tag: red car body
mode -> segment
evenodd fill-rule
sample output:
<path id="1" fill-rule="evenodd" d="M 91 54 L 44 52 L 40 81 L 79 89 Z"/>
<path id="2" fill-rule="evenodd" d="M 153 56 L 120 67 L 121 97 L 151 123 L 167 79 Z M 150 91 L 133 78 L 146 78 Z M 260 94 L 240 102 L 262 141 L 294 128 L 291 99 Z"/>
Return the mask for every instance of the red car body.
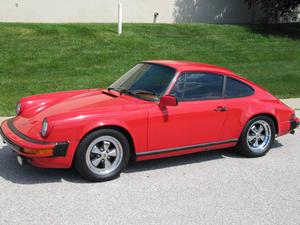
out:
<path id="1" fill-rule="evenodd" d="M 268 92 L 247 79 L 243 78 L 224 68 L 200 63 L 172 61 L 148 61 L 147 63 L 157 64 L 171 67 L 176 70 L 176 74 L 165 94 L 169 94 L 178 77 L 184 72 L 209 72 L 235 78 L 252 87 L 254 94 L 250 96 L 235 98 L 225 98 L 210 100 L 189 101 L 181 102 L 175 107 L 169 106 L 166 110 L 162 110 L 158 102 L 148 101 L 105 89 L 93 89 L 69 91 L 37 95 L 20 99 L 21 105 L 20 114 L 14 118 L 3 122 L 1 126 L 1 134 L 6 142 L 19 154 L 29 159 L 33 165 L 45 168 L 67 168 L 71 167 L 76 148 L 82 139 L 90 132 L 103 127 L 108 127 L 117 129 L 125 134 L 131 142 L 132 152 L 138 161 L 171 156 L 235 146 L 247 121 L 257 115 L 268 115 L 275 121 L 277 137 L 290 132 L 298 126 L 300 120 L 294 116 L 294 111 Z M 47 137 L 42 137 L 40 133 L 42 122 L 46 117 L 49 124 Z"/>

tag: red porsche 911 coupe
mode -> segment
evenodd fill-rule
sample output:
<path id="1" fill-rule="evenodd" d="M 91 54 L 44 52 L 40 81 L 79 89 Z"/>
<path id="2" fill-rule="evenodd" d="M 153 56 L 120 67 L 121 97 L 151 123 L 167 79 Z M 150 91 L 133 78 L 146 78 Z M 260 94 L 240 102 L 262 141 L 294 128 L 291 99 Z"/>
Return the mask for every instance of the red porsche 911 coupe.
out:
<path id="1" fill-rule="evenodd" d="M 229 70 L 216 66 L 194 62 L 174 61 L 145 61 L 135 66 L 119 79 L 106 89 L 90 89 L 44 94 L 21 98 L 17 106 L 17 116 L 2 123 L 0 131 L 1 135 L 10 148 L 16 152 L 20 162 L 27 161 L 35 166 L 45 168 L 69 168 L 73 164 L 82 176 L 93 181 L 103 181 L 112 179 L 118 176 L 131 157 L 137 160 L 145 160 L 224 148 L 234 147 L 244 155 L 250 157 L 257 157 L 265 155 L 271 147 L 275 137 L 294 132 L 295 128 L 299 126 L 299 119 L 295 116 L 295 112 L 265 90 L 250 81 L 235 74 Z"/>

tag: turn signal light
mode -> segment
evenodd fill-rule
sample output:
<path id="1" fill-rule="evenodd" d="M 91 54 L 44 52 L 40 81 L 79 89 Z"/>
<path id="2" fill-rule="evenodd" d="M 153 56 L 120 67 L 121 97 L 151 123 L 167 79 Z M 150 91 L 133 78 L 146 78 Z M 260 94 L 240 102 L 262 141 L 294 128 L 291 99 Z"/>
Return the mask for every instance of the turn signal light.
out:
<path id="1" fill-rule="evenodd" d="M 53 149 L 34 149 L 24 148 L 23 151 L 25 153 L 34 155 L 43 156 L 53 156 Z"/>

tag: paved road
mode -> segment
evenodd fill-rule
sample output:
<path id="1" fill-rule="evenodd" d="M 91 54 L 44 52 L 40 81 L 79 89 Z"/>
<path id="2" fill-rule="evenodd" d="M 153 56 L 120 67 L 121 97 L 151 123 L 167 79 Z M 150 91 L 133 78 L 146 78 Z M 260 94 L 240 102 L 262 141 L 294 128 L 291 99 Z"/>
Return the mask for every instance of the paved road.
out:
<path id="1" fill-rule="evenodd" d="M 104 183 L 89 183 L 79 177 L 74 170 L 46 170 L 34 168 L 30 166 L 21 167 L 17 164 L 14 153 L 5 146 L 0 146 L 0 191 L 0 224 L 48 225 L 65 224 L 115 224 L 164 224 L 169 225 L 178 224 L 183 225 L 192 224 L 219 225 L 223 224 L 252 225 L 260 224 L 280 225 L 300 225 L 300 131 L 299 128 L 294 136 L 290 135 L 279 138 L 267 156 L 255 159 L 243 158 L 232 150 L 224 150 L 194 154 L 175 158 L 163 159 L 131 164 L 119 179 Z"/>

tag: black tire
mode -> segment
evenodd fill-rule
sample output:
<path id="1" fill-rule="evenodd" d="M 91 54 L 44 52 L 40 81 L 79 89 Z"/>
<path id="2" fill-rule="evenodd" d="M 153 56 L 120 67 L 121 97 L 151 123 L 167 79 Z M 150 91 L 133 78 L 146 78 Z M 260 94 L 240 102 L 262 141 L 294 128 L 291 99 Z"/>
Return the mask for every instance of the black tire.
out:
<path id="1" fill-rule="evenodd" d="M 242 155 L 249 157 L 259 157 L 263 156 L 269 151 L 272 146 L 274 142 L 276 130 L 274 122 L 270 117 L 266 116 L 257 116 L 248 121 L 244 128 L 240 137 L 239 144 L 238 142 L 237 148 Z M 259 121 L 263 121 L 265 122 L 269 125 L 270 131 L 270 136 L 269 140 L 265 145 L 260 151 L 255 151 L 249 147 L 248 140 L 248 132 L 251 127 L 255 124 L 261 122 Z"/>
<path id="2" fill-rule="evenodd" d="M 76 169 L 82 177 L 91 181 L 96 182 L 101 182 L 111 180 L 119 176 L 122 171 L 127 165 L 129 159 L 130 153 L 130 148 L 129 143 L 126 137 L 120 132 L 116 130 L 112 129 L 101 129 L 93 132 L 89 134 L 82 140 L 78 146 L 76 151 L 75 160 L 74 164 Z M 120 158 L 120 162 L 116 168 L 112 171 L 106 174 L 102 174 L 94 172 L 89 166 L 86 158 L 88 153 L 88 149 L 92 142 L 97 139 L 105 136 L 110 136 L 116 139 L 121 144 L 122 148 L 122 157 Z"/>

